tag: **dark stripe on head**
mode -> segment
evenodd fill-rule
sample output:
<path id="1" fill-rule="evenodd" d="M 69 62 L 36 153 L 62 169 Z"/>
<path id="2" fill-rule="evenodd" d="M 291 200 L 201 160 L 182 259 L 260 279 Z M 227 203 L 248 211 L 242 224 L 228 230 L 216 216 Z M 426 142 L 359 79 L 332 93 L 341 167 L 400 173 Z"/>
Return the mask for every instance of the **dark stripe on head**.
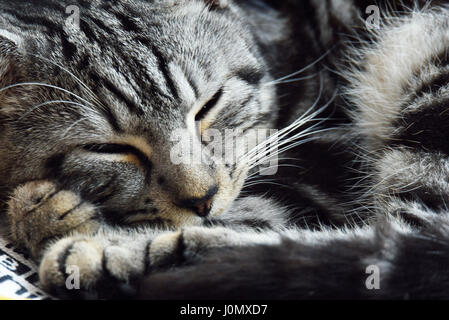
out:
<path id="1" fill-rule="evenodd" d="M 165 78 L 166 83 L 171 92 L 172 96 L 176 99 L 179 99 L 179 95 L 177 91 L 177 89 L 170 75 L 171 74 L 168 68 L 168 65 L 164 58 L 162 54 L 156 47 L 152 46 L 151 45 L 151 50 L 153 54 L 156 58 L 158 62 L 159 68 Z"/>
<path id="2" fill-rule="evenodd" d="M 88 23 L 83 20 L 80 20 L 80 29 L 86 36 L 89 40 L 94 42 L 98 42 L 98 38 L 94 31 L 93 31 L 91 27 Z"/>
<path id="3" fill-rule="evenodd" d="M 104 22 L 98 19 L 94 18 L 90 18 L 91 21 L 97 26 L 101 29 L 107 34 L 112 34 L 114 33 L 113 29 L 112 29 L 104 24 Z"/>
<path id="4" fill-rule="evenodd" d="M 77 51 L 77 47 L 73 43 L 69 42 L 67 33 L 65 32 L 61 32 L 60 35 L 62 46 L 62 51 L 66 59 L 70 61 L 74 59 L 72 58 L 76 55 Z"/>
<path id="5" fill-rule="evenodd" d="M 116 133 L 122 133 L 124 132 L 122 128 L 120 126 L 117 118 L 112 109 L 107 106 L 103 106 L 105 107 L 100 108 L 101 113 L 103 114 L 108 121 L 108 122 Z"/>
<path id="6" fill-rule="evenodd" d="M 46 27 L 47 31 L 50 35 L 54 35 L 56 33 L 60 33 L 64 30 L 62 29 L 63 25 L 62 23 L 55 22 L 42 16 L 36 17 L 29 15 L 24 14 L 24 15 L 18 13 L 18 12 L 10 10 L 5 10 L 3 11 L 13 16 L 17 19 L 29 25 L 39 26 L 43 26 Z"/>
<path id="7" fill-rule="evenodd" d="M 232 179 L 234 178 L 234 174 L 237 168 L 237 164 L 235 163 L 231 165 L 233 166 L 232 167 L 229 173 L 230 178 Z M 228 167 L 228 164 L 227 165 Z"/>
<path id="8" fill-rule="evenodd" d="M 121 12 L 114 12 L 114 14 L 116 17 L 121 23 L 124 29 L 125 30 L 129 32 L 141 33 L 143 31 L 142 30 L 132 19 Z"/>
<path id="9" fill-rule="evenodd" d="M 223 117 L 223 122 L 229 127 L 236 127 L 240 128 L 244 124 L 248 125 L 248 121 L 253 121 L 256 116 L 252 113 L 243 117 L 242 118 L 242 114 L 245 114 L 244 109 L 249 103 L 253 101 L 255 97 L 254 93 L 252 93 L 238 105 L 234 103 L 229 104 L 224 106 L 220 111 L 217 117 Z"/>
<path id="10" fill-rule="evenodd" d="M 258 85 L 263 77 L 266 76 L 264 72 L 256 68 L 253 68 L 248 67 L 237 70 L 236 75 L 239 78 L 252 85 Z"/>
<path id="11" fill-rule="evenodd" d="M 119 133 L 123 132 L 123 130 L 120 126 L 117 117 L 114 112 L 110 107 L 106 105 L 107 106 L 102 105 L 99 109 L 101 113 L 105 116 L 111 126 L 112 126 L 113 130 Z M 99 87 L 101 80 L 98 75 L 93 72 L 90 72 L 89 75 L 95 85 Z"/>
<path id="12" fill-rule="evenodd" d="M 77 69 L 78 71 L 82 71 L 88 69 L 90 65 L 90 56 L 86 54 L 79 60 L 79 61 L 77 65 Z"/>
<path id="13" fill-rule="evenodd" d="M 240 105 L 239 109 L 242 109 L 248 105 L 255 97 L 254 93 L 251 93 Z"/>
<path id="14" fill-rule="evenodd" d="M 132 59 L 130 62 L 126 56 L 126 55 L 122 57 L 129 65 L 133 65 L 137 66 L 134 69 L 136 73 L 139 77 L 144 78 L 147 80 L 151 87 L 152 88 L 146 92 L 151 95 L 151 99 L 155 103 L 160 105 L 165 103 L 162 98 L 169 100 L 173 99 L 163 92 L 152 78 L 145 71 L 148 67 L 142 65 L 137 59 Z M 140 42 L 147 49 L 151 50 L 152 46 L 148 39 L 141 36 L 136 36 L 133 40 Z"/>
<path id="15" fill-rule="evenodd" d="M 140 116 L 144 115 L 144 111 L 137 105 L 132 101 L 117 87 L 109 80 L 105 78 L 97 76 L 96 78 L 103 83 L 104 86 L 117 97 L 126 105 L 130 112 L 139 116 Z"/>

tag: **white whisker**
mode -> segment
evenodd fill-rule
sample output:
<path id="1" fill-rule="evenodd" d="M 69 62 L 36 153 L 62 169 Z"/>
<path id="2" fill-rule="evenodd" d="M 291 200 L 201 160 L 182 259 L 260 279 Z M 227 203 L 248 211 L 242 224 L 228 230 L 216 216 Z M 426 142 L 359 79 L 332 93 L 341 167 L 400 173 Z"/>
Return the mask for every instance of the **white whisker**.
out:
<path id="1" fill-rule="evenodd" d="M 280 81 L 286 80 L 290 78 L 300 74 L 309 69 L 324 59 L 334 48 L 335 47 L 333 47 L 328 50 L 321 56 L 313 62 L 312 63 L 297 71 L 285 76 L 268 83 L 267 84 L 267 85 L 271 85 Z"/>
<path id="2" fill-rule="evenodd" d="M 314 73 L 314 74 L 302 77 L 291 79 L 289 79 L 281 81 L 278 81 L 272 82 L 277 85 L 282 84 L 286 84 L 300 81 L 307 80 L 315 78 L 318 74 L 319 73 Z"/>
<path id="3" fill-rule="evenodd" d="M 264 162 L 267 160 L 266 156 L 270 154 L 270 158 L 274 157 L 302 144 L 310 141 L 314 139 L 313 137 L 292 144 L 290 143 L 311 135 L 333 130 L 333 128 L 323 129 L 314 131 L 314 129 L 328 119 L 323 119 L 317 123 L 287 139 L 276 144 L 270 146 L 270 148 L 261 152 L 252 152 L 249 154 L 247 154 L 245 160 L 247 160 L 251 168 L 257 165 L 262 161 Z M 336 97 L 336 92 L 331 99 L 321 108 L 316 112 L 320 112 L 329 106 Z M 277 139 L 283 138 L 286 134 L 281 134 L 280 136 L 278 135 Z M 258 147 L 258 151 L 266 145 L 262 144 Z M 271 153 L 276 150 L 276 152 L 273 156 Z M 286 147 L 282 147 L 286 145 Z"/>
<path id="4" fill-rule="evenodd" d="M 84 118 L 79 119 L 70 125 L 62 135 L 62 138 L 66 137 L 71 130 L 79 123 L 86 120 L 87 119 L 89 118 L 86 117 L 82 117 Z"/>
<path id="5" fill-rule="evenodd" d="M 61 100 L 53 100 L 51 101 L 46 101 L 48 102 L 41 103 L 32 107 L 23 114 L 18 120 L 21 120 L 26 117 L 34 111 L 39 108 L 43 106 L 52 104 L 61 103 L 75 105 L 80 106 L 84 108 L 88 108 L 84 105 L 73 101 Z"/>
<path id="6" fill-rule="evenodd" d="M 95 107 L 92 103 L 72 92 L 63 88 L 57 86 L 44 83 L 34 82 L 21 82 L 23 83 L 18 83 L 10 85 L 7 86 L 0 89 L 0 93 L 4 91 L 15 87 L 26 86 L 39 86 L 46 87 L 62 91 L 63 92 L 75 97 L 85 103 L 92 107 Z"/>
<path id="7" fill-rule="evenodd" d="M 82 87 L 86 89 L 92 99 L 94 99 L 100 106 L 104 106 L 103 105 L 96 95 L 90 88 L 68 69 L 55 62 L 48 59 L 42 56 L 29 53 L 26 54 L 37 58 L 52 64 L 56 66 L 68 74 L 78 82 Z"/>
<path id="8" fill-rule="evenodd" d="M 267 139 L 241 157 L 240 161 L 244 161 L 249 162 L 248 160 L 256 153 L 261 149 L 275 140 L 279 140 L 308 122 L 325 109 L 327 105 L 319 109 L 312 113 L 311 113 L 315 108 L 322 96 L 323 89 L 324 85 L 322 77 L 320 79 L 320 88 L 318 96 L 315 101 L 309 109 L 300 117 L 291 124 L 285 128 L 281 130 Z"/>

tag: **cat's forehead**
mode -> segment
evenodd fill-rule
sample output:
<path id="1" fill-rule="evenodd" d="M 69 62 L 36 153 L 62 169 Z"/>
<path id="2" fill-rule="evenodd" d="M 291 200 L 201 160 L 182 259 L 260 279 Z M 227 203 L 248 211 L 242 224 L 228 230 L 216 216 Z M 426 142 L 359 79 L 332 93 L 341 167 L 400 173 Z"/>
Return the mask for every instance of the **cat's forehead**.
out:
<path id="1" fill-rule="evenodd" d="M 189 1 L 173 7 L 149 7 L 148 11 L 136 12 L 131 16 L 117 14 L 101 11 L 93 12 L 89 22 L 93 28 L 97 28 L 98 20 L 94 17 L 106 19 L 106 15 L 110 16 L 108 22 L 114 33 L 106 34 L 101 41 L 116 43 L 108 48 L 113 51 L 138 49 L 143 55 L 148 50 L 155 48 L 162 52 L 166 59 L 180 63 L 188 64 L 192 61 L 198 62 L 203 69 L 216 68 L 216 64 L 233 63 L 232 58 L 241 62 L 238 58 L 242 58 L 249 53 L 250 46 L 247 31 L 243 28 L 232 12 L 225 13 L 206 10 L 201 2 Z"/>
<path id="2" fill-rule="evenodd" d="M 147 11 L 135 12 L 130 17 L 112 10 L 114 9 L 94 11 L 80 23 L 80 29 L 67 30 L 69 41 L 78 42 L 77 49 L 85 55 L 79 54 L 78 60 L 82 62 L 90 60 L 90 70 L 84 74 L 93 85 L 98 84 L 110 91 L 132 109 L 144 108 L 140 116 L 151 114 L 150 120 L 156 118 L 159 113 L 169 110 L 173 117 L 180 116 L 203 95 L 213 94 L 229 74 L 245 64 L 257 65 L 257 60 L 252 56 L 246 35 L 231 13 L 211 12 L 205 9 L 201 2 L 192 1 L 185 4 L 172 7 L 148 7 Z M 90 38 L 86 48 L 81 47 L 84 37 Z"/>
<path id="3" fill-rule="evenodd" d="M 251 51 L 252 45 L 248 31 L 243 28 L 235 12 L 231 10 L 208 10 L 204 1 L 179 1 L 131 1 L 127 2 L 107 1 L 93 1 L 87 6 L 79 6 L 78 19 L 69 20 L 63 10 L 48 12 L 52 26 L 38 25 L 36 31 L 24 25 L 14 17 L 16 10 L 11 9 L 13 22 L 17 30 L 26 35 L 27 51 L 43 55 L 53 60 L 61 52 L 61 63 L 74 66 L 74 60 L 88 59 L 100 66 L 102 61 L 112 65 L 115 58 L 120 63 L 129 63 L 129 61 L 120 61 L 123 56 L 150 56 L 156 49 L 163 55 L 164 59 L 189 66 L 196 63 L 199 68 L 215 72 L 218 65 L 241 63 Z M 44 1 L 42 11 L 46 9 Z M 11 20 L 4 23 L 10 25 Z"/>
<path id="4" fill-rule="evenodd" d="M 183 86 L 182 81 L 197 86 L 196 91 L 210 82 L 222 81 L 226 74 L 237 69 L 243 64 L 257 64 L 257 60 L 252 55 L 251 50 L 252 46 L 241 26 L 231 12 L 219 12 L 206 10 L 203 1 L 183 1 L 172 6 L 168 5 L 161 6 L 149 3 L 145 6 L 139 3 L 140 11 L 134 10 L 131 2 L 120 10 L 111 5 L 103 8 L 91 8 L 80 20 L 79 28 L 66 26 L 60 37 L 61 53 L 68 66 L 72 68 L 76 61 L 78 69 L 82 71 L 87 64 L 95 67 L 95 71 L 85 76 L 96 78 L 95 73 L 102 75 L 118 85 L 126 87 L 140 87 L 148 93 L 166 98 L 173 95 L 173 86 Z M 157 89 L 158 85 L 165 88 Z M 59 45 L 58 38 L 55 46 Z"/>
<path id="5" fill-rule="evenodd" d="M 79 84 L 79 80 L 94 93 L 109 110 L 105 116 L 109 119 L 117 118 L 115 122 L 131 127 L 151 127 L 163 132 L 183 124 L 187 113 L 207 102 L 218 91 L 225 81 L 242 70 L 257 70 L 259 61 L 253 51 L 255 46 L 238 15 L 230 9 L 222 10 L 210 10 L 203 1 L 176 1 L 173 6 L 157 4 L 153 1 L 93 1 L 84 8 L 80 3 L 79 20 L 67 21 L 67 15 L 56 6 L 46 15 L 51 22 L 31 29 L 26 21 L 14 17 L 17 8 L 8 10 L 11 14 L 6 16 L 12 32 L 21 29 L 24 36 L 23 51 L 45 59 L 35 58 L 29 69 L 33 81 L 48 82 L 74 91 L 82 97 L 90 96 Z M 70 71 L 77 79 L 67 74 L 66 70 Z"/>

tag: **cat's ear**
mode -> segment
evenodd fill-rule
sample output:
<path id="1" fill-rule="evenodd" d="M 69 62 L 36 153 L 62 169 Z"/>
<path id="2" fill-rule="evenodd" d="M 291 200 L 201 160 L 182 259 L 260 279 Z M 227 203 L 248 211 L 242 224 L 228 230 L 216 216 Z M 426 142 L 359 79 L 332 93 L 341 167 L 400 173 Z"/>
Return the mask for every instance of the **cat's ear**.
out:
<path id="1" fill-rule="evenodd" d="M 203 0 L 212 8 L 218 8 L 222 9 L 227 7 L 229 3 L 229 1 L 227 0 Z"/>
<path id="2" fill-rule="evenodd" d="M 19 47 L 22 43 L 21 38 L 7 31 L 0 29 L 0 88 L 16 83 L 21 76 L 20 60 Z"/>

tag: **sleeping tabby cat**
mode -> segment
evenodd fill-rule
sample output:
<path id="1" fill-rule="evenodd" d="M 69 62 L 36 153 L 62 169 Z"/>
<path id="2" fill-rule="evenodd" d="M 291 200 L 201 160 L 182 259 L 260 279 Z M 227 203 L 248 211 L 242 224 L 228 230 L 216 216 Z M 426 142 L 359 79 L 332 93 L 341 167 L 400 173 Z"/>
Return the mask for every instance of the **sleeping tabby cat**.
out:
<path id="1" fill-rule="evenodd" d="M 12 238 L 40 262 L 40 280 L 45 289 L 56 295 L 95 298 L 134 296 L 141 298 L 385 298 L 448 297 L 449 276 L 445 267 L 449 259 L 449 214 L 446 201 L 449 190 L 447 131 L 449 8 L 434 2 L 432 8 L 415 2 L 415 10 L 379 5 L 384 15 L 381 28 L 370 33 L 360 17 L 370 2 L 351 0 L 259 1 L 189 0 L 71 1 L 79 10 L 79 23 L 67 22 L 66 5 L 61 1 L 0 1 L 0 156 L 1 198 L 7 202 L 6 215 Z M 206 151 L 209 145 L 203 136 L 209 130 L 241 129 L 236 141 L 248 140 L 251 129 L 288 128 L 278 131 L 280 166 L 275 176 L 257 176 L 261 155 L 250 153 L 235 162 L 220 161 Z M 170 159 L 176 144 L 171 133 L 179 130 L 209 161 L 175 164 Z M 375 266 L 380 272 L 380 290 L 369 290 L 366 284 L 368 266 Z M 79 268 L 81 289 L 68 291 L 65 283 L 72 266 Z"/>

